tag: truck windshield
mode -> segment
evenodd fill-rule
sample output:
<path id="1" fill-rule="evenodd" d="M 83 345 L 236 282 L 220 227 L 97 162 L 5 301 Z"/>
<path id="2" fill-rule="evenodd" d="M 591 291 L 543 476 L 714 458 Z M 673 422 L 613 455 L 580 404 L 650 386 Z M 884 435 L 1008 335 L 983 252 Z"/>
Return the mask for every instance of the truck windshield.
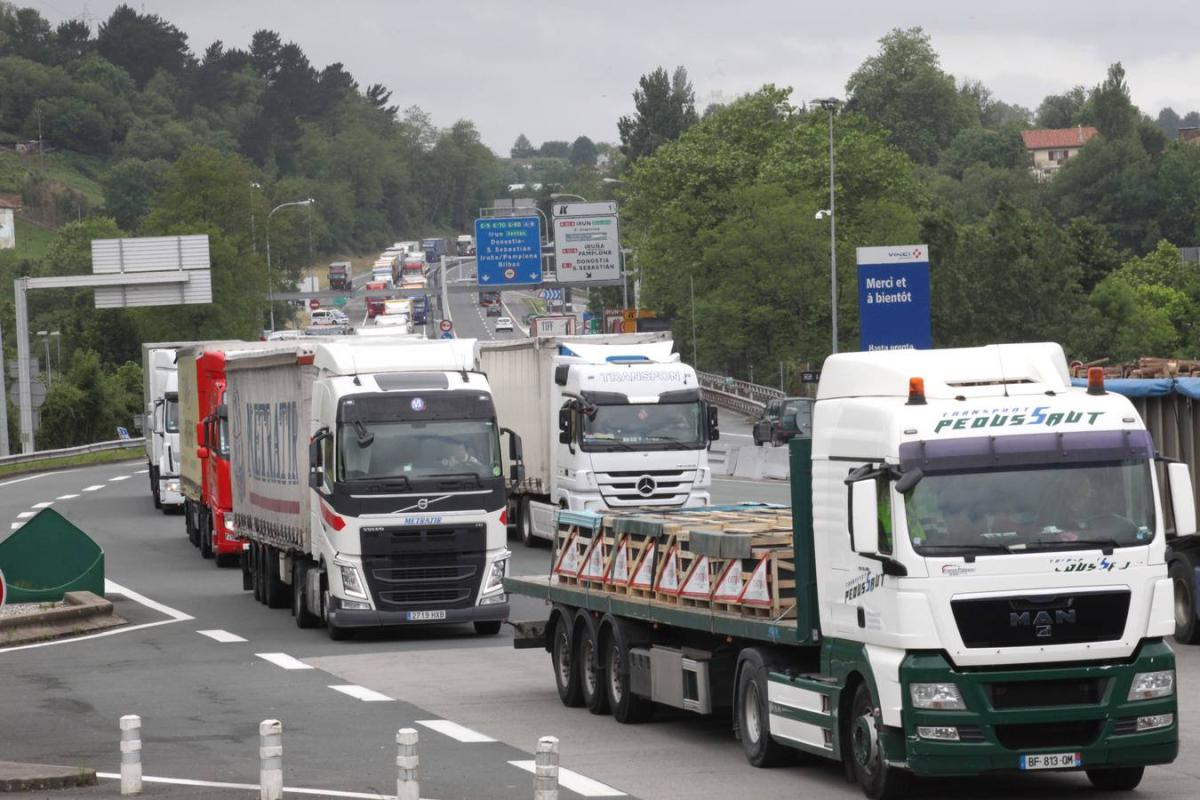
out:
<path id="1" fill-rule="evenodd" d="M 1139 459 L 1111 463 L 1062 465 L 1034 468 L 958 472 L 925 475 L 904 500 L 908 532 L 915 551 L 923 555 L 963 555 L 991 551 L 1068 550 L 1099 546 L 1122 547 L 1146 544 L 1154 537 L 1155 513 L 1150 461 Z"/>
<path id="2" fill-rule="evenodd" d="M 402 476 L 412 481 L 439 476 L 477 476 L 482 480 L 501 476 L 500 448 L 496 423 L 490 420 L 432 420 L 428 421 L 369 421 L 362 423 L 341 423 L 338 430 L 337 480 L 354 481 Z M 364 432 L 373 436 L 371 443 L 360 447 Z"/>
<path id="3" fill-rule="evenodd" d="M 167 400 L 164 403 L 164 429 L 166 433 L 179 433 L 179 410 L 177 401 Z"/>
<path id="4" fill-rule="evenodd" d="M 687 403 L 597 405 L 594 416 L 582 415 L 582 446 L 585 451 L 644 449 L 699 449 L 705 446 L 705 430 L 703 408 L 699 402 Z"/>

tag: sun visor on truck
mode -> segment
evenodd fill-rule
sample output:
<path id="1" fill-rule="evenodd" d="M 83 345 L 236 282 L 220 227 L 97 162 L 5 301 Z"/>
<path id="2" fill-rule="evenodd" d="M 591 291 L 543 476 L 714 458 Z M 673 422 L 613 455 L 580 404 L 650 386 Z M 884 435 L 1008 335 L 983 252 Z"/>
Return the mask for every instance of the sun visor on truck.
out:
<path id="1" fill-rule="evenodd" d="M 699 390 L 694 388 L 689 389 L 677 390 L 664 392 L 659 395 L 658 400 L 659 404 L 670 404 L 691 403 L 701 401 L 701 395 Z"/>
<path id="2" fill-rule="evenodd" d="M 900 461 L 903 472 L 918 468 L 925 473 L 968 471 L 1076 463 L 1096 463 L 1153 459 L 1155 450 L 1149 432 L 1134 430 L 1112 430 L 1037 434 L 1003 437 L 977 437 L 931 441 L 906 442 L 900 446 Z"/>
<path id="3" fill-rule="evenodd" d="M 379 388 L 385 391 L 393 391 L 417 389 L 447 389 L 449 385 L 448 377 L 444 373 L 436 372 L 397 372 L 377 374 L 374 377 Z"/>
<path id="4" fill-rule="evenodd" d="M 178 392 L 170 391 L 164 393 L 164 397 L 168 402 L 177 403 L 178 401 Z"/>
<path id="5" fill-rule="evenodd" d="M 490 420 L 495 418 L 496 412 L 490 395 L 474 390 L 445 391 L 425 393 L 419 390 L 402 393 L 359 395 L 343 398 L 339 404 L 338 421 L 345 423 L 351 423 L 357 420 L 369 424 L 373 422 L 418 422 L 452 420 Z"/>
<path id="6" fill-rule="evenodd" d="M 592 405 L 625 405 L 629 404 L 629 399 L 626 395 L 616 392 L 590 391 L 581 391 L 581 395 L 584 401 Z"/>

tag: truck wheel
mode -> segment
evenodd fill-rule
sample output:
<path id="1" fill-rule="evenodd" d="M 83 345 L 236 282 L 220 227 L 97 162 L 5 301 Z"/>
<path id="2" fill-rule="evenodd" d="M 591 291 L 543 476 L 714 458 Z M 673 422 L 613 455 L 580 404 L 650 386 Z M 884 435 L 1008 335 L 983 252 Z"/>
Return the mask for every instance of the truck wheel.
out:
<path id="1" fill-rule="evenodd" d="M 533 548 L 539 546 L 539 541 L 533 531 L 530 503 L 529 498 L 521 497 L 519 505 L 518 525 L 522 542 L 526 547 Z"/>
<path id="2" fill-rule="evenodd" d="M 1194 565 L 1186 554 L 1170 562 L 1169 575 L 1173 584 L 1175 624 L 1175 639 L 1182 644 L 1194 644 L 1200 642 L 1200 627 L 1197 623 L 1194 575 Z"/>
<path id="3" fill-rule="evenodd" d="M 607 700 L 615 720 L 623 724 L 635 724 L 647 721 L 654 715 L 654 704 L 649 699 L 635 695 L 631 690 L 630 669 L 630 652 L 622 638 L 614 631 L 608 640 L 605 650 L 605 664 Z"/>
<path id="4" fill-rule="evenodd" d="M 242 588 L 244 592 L 253 589 L 253 574 L 251 570 L 251 566 L 250 551 L 244 548 L 238 556 L 238 562 L 241 569 L 242 577 Z"/>
<path id="5" fill-rule="evenodd" d="M 580 676 L 582 699 L 589 712 L 596 715 L 603 715 L 610 712 L 604 665 L 598 635 L 597 627 L 589 618 L 583 632 L 578 651 L 578 665 Z"/>
<path id="6" fill-rule="evenodd" d="M 1144 766 L 1103 769 L 1086 769 L 1086 775 L 1093 786 L 1097 789 L 1104 791 L 1130 791 L 1138 786 L 1144 774 Z"/>
<path id="7" fill-rule="evenodd" d="M 867 683 L 863 682 L 858 685 L 852 703 L 850 718 L 845 722 L 848 726 L 849 756 L 856 779 L 867 796 L 873 800 L 892 800 L 905 794 L 912 775 L 888 765 L 881 737 L 881 716 Z"/>
<path id="8" fill-rule="evenodd" d="M 329 597 L 329 593 L 326 588 L 322 594 L 322 616 L 324 617 L 328 636 L 333 641 L 343 641 L 351 638 L 351 631 L 345 628 L 339 627 L 335 625 L 328 615 Z"/>
<path id="9" fill-rule="evenodd" d="M 211 522 L 211 516 L 207 509 L 202 509 L 199 514 L 198 524 L 200 540 L 200 553 L 203 559 L 212 559 L 214 556 L 213 543 L 213 536 Z"/>
<path id="10" fill-rule="evenodd" d="M 274 547 L 264 546 L 263 550 L 264 562 L 264 601 L 269 608 L 275 609 L 288 608 L 291 598 L 286 585 L 280 577 L 278 552 Z"/>
<path id="11" fill-rule="evenodd" d="M 561 702 L 568 707 L 578 707 L 583 705 L 579 671 L 576 666 L 575 652 L 570 621 L 566 615 L 559 615 L 555 624 L 551 646 L 551 656 L 556 686 Z"/>
<path id="12" fill-rule="evenodd" d="M 777 766 L 786 762 L 789 750 L 771 738 L 769 730 L 767 668 L 760 658 L 747 658 L 738 674 L 737 693 L 737 722 L 739 735 L 747 760 L 753 767 L 767 768 Z"/>
<path id="13" fill-rule="evenodd" d="M 185 519 L 185 529 L 187 538 L 192 541 L 195 534 L 194 513 L 194 509 L 190 499 L 185 499 L 183 507 Z"/>
<path id="14" fill-rule="evenodd" d="M 303 629 L 314 628 L 319 620 L 307 607 L 305 589 L 307 580 L 308 566 L 298 557 L 293 563 L 292 584 L 292 605 L 297 627 Z"/>
<path id="15" fill-rule="evenodd" d="M 473 625 L 476 633 L 480 635 L 489 636 L 498 634 L 502 626 L 502 621 L 475 621 Z"/>
<path id="16" fill-rule="evenodd" d="M 252 543 L 249 552 L 249 569 L 251 577 L 254 600 L 262 602 L 263 583 L 261 570 L 260 545 L 257 543 Z"/>
<path id="17" fill-rule="evenodd" d="M 150 472 L 151 488 L 154 505 L 154 508 L 161 510 L 162 506 L 160 494 L 159 480 L 158 479 L 159 474 L 157 468 L 152 467 Z"/>

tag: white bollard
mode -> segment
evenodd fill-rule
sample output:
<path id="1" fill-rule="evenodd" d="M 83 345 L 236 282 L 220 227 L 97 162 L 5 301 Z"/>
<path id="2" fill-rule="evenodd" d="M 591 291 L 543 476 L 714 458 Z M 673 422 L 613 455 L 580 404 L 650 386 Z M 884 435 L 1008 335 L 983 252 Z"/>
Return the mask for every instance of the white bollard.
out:
<path id="1" fill-rule="evenodd" d="M 539 739 L 535 756 L 534 793 L 534 800 L 558 800 L 559 742 L 558 738 L 551 736 L 546 736 Z"/>
<path id="2" fill-rule="evenodd" d="M 418 772 L 419 760 L 417 753 L 418 731 L 411 728 L 404 728 L 397 731 L 396 739 L 398 750 L 396 762 L 398 770 L 397 787 L 397 800 L 420 800 Z"/>
<path id="3" fill-rule="evenodd" d="M 261 721 L 259 728 L 260 738 L 260 800 L 282 800 L 283 791 L 282 766 L 282 726 L 280 720 L 269 720 Z"/>
<path id="4" fill-rule="evenodd" d="M 121 741 L 120 743 L 121 759 L 120 771 L 121 795 L 141 794 L 142 790 L 141 735 L 141 718 L 137 715 L 125 715 L 120 718 Z"/>

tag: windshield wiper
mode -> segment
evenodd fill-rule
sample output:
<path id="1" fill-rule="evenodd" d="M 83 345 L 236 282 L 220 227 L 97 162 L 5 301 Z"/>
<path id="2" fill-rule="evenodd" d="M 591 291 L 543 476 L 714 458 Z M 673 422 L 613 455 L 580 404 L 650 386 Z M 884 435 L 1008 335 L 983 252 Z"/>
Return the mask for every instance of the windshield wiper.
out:
<path id="1" fill-rule="evenodd" d="M 424 477 L 430 478 L 451 479 L 451 478 L 460 479 L 464 478 L 469 479 L 474 479 L 477 486 L 482 486 L 482 480 L 478 473 L 474 472 L 464 471 L 465 472 L 450 473 L 430 474 Z"/>
<path id="2" fill-rule="evenodd" d="M 1114 548 L 1133 545 L 1120 542 L 1111 538 L 1090 538 L 1086 539 L 1062 540 L 1040 539 L 1025 543 L 1011 546 L 1011 550 L 1074 549 L 1101 548 L 1103 555 L 1111 555 Z"/>
<path id="3" fill-rule="evenodd" d="M 357 439 L 357 443 L 360 448 L 365 448 L 373 444 L 374 436 L 360 419 L 356 418 L 352 423 Z"/>
<path id="4" fill-rule="evenodd" d="M 1007 546 L 1001 545 L 969 544 L 922 544 L 916 548 L 919 553 L 924 554 L 930 551 L 945 552 L 949 555 L 963 555 L 968 562 L 973 561 L 976 554 L 1007 554 L 1013 551 Z"/>
<path id="5" fill-rule="evenodd" d="M 637 449 L 632 445 L 622 442 L 602 439 L 597 441 L 585 442 L 589 447 L 597 448 L 601 448 L 609 450 L 628 451 L 634 451 Z"/>
<path id="6" fill-rule="evenodd" d="M 345 478 L 341 483 L 358 485 L 363 484 L 369 484 L 373 492 L 398 489 L 407 490 L 411 488 L 411 483 L 408 477 L 403 475 L 359 475 Z"/>

